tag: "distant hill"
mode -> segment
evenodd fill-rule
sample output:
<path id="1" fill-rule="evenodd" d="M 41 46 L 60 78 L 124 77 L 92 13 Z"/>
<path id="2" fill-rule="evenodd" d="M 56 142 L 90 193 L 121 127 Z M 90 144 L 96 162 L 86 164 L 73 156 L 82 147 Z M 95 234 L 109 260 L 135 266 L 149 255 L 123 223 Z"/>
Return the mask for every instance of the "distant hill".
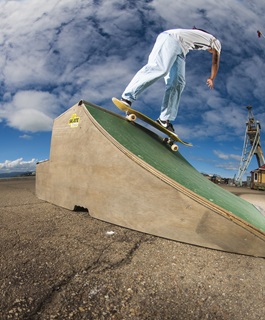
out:
<path id="1" fill-rule="evenodd" d="M 14 172 L 4 173 L 0 173 L 0 179 L 3 178 L 21 177 L 24 176 L 35 176 L 35 171 L 33 172 Z"/>

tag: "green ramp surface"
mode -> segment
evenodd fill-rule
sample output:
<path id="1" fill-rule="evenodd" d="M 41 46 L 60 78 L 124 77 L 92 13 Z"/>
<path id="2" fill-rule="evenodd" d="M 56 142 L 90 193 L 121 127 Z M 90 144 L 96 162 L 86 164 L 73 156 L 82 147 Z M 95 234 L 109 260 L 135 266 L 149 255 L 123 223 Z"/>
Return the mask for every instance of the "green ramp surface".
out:
<path id="1" fill-rule="evenodd" d="M 207 179 L 199 172 L 182 156 L 180 152 L 173 152 L 168 145 L 162 143 L 162 139 L 152 131 L 136 123 L 131 123 L 121 116 L 107 110 L 94 105 L 88 102 L 84 101 L 85 106 L 89 112 L 100 125 L 118 142 L 136 156 L 160 172 L 184 187 L 210 202 L 222 208 L 264 233 L 265 231 L 265 218 L 255 206 L 241 198 L 220 187 Z M 179 144 L 180 147 L 186 147 Z"/>

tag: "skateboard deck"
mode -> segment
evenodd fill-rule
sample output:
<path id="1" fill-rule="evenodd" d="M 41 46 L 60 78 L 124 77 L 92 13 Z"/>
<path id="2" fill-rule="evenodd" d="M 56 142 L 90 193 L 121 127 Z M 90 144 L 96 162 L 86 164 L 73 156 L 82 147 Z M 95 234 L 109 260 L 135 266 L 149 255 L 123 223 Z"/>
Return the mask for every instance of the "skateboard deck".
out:
<path id="1" fill-rule="evenodd" d="M 132 108 L 128 106 L 120 100 L 114 97 L 113 96 L 112 101 L 116 107 L 127 114 L 126 117 L 128 120 L 133 122 L 138 118 L 155 128 L 166 135 L 168 136 L 163 141 L 170 145 L 172 150 L 175 151 L 179 150 L 178 149 L 178 145 L 173 142 L 178 142 L 186 146 L 192 146 L 192 144 L 184 141 L 179 138 L 178 135 L 168 130 L 159 124 L 155 121 L 138 111 L 133 109 Z"/>

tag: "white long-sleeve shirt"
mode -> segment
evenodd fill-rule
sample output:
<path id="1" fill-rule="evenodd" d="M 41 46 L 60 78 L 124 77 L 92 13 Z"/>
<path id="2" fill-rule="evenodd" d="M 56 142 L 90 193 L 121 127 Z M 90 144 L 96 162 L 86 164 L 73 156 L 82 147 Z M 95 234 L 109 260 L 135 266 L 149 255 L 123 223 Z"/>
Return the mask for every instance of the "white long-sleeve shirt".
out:
<path id="1" fill-rule="evenodd" d="M 174 37 L 178 40 L 185 56 L 189 51 L 190 50 L 203 50 L 216 49 L 219 54 L 221 53 L 221 45 L 220 41 L 210 34 L 197 29 L 171 29 L 164 32 L 168 33 Z"/>

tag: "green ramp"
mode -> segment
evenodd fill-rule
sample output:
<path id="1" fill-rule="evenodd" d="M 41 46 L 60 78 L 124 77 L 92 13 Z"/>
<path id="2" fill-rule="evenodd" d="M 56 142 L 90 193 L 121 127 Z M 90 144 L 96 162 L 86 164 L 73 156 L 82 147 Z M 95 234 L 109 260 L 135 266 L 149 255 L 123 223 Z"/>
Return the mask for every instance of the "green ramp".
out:
<path id="1" fill-rule="evenodd" d="M 122 117 L 115 116 L 106 110 L 98 108 L 89 103 L 85 103 L 86 107 L 91 114 L 103 128 L 121 144 L 136 156 L 147 163 L 154 168 L 186 188 L 214 204 L 222 208 L 263 232 L 265 232 L 265 218 L 257 208 L 250 203 L 213 183 L 206 178 L 199 172 L 182 156 L 180 152 L 172 152 L 168 146 L 162 143 L 162 139 L 151 131 L 140 125 L 127 121 Z M 180 148 L 185 146 L 179 144 Z"/>
<path id="2" fill-rule="evenodd" d="M 49 160 L 38 164 L 36 170 L 36 195 L 41 199 L 71 210 L 79 207 L 86 208 L 92 217 L 138 231 L 182 242 L 229 252 L 265 257 L 265 217 L 255 206 L 212 183 L 200 173 L 178 152 L 173 152 L 170 147 L 162 142 L 162 138 L 151 130 L 137 123 L 130 123 L 122 116 L 91 103 L 81 100 L 54 120 Z M 187 147 L 179 145 L 180 150 Z"/>

